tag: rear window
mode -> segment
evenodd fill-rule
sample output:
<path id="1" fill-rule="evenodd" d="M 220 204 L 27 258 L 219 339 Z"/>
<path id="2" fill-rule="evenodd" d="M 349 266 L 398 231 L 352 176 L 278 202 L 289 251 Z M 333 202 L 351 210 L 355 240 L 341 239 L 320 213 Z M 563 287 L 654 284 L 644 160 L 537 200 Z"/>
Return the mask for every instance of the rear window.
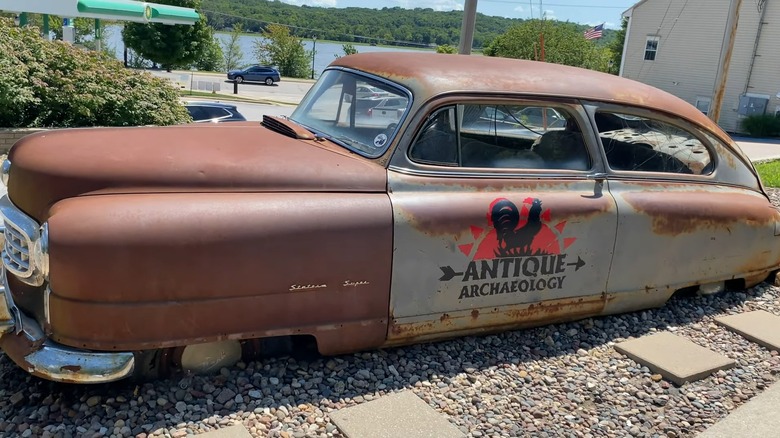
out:
<path id="1" fill-rule="evenodd" d="M 606 155 L 609 167 L 616 171 L 655 172 L 700 175 L 710 174 L 713 170 L 713 153 L 694 135 L 686 130 L 663 121 L 655 119 L 611 112 L 597 112 L 596 121 L 599 133 Z"/>

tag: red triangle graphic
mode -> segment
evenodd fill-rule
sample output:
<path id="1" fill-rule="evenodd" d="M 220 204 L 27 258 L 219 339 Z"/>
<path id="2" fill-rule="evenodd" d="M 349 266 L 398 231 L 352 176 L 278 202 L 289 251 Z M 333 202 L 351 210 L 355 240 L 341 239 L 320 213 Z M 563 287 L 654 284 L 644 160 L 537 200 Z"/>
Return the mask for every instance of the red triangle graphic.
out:
<path id="1" fill-rule="evenodd" d="M 566 223 L 566 221 L 561 221 L 563 222 L 559 222 L 555 227 L 555 228 L 558 232 L 563 233 Z"/>
<path id="2" fill-rule="evenodd" d="M 474 240 L 477 240 L 480 236 L 482 234 L 483 230 L 482 228 L 478 227 L 472 225 L 470 228 Z"/>
<path id="3" fill-rule="evenodd" d="M 574 238 L 565 238 L 564 241 L 564 249 L 567 249 L 578 239 Z"/>
<path id="4" fill-rule="evenodd" d="M 464 245 L 459 245 L 459 248 L 462 253 L 467 256 L 469 256 L 471 251 L 473 247 L 473 244 L 462 244 Z"/>
<path id="5" fill-rule="evenodd" d="M 542 220 L 543 220 L 546 222 L 550 221 L 551 215 L 549 208 L 548 210 L 544 211 L 541 216 Z"/>

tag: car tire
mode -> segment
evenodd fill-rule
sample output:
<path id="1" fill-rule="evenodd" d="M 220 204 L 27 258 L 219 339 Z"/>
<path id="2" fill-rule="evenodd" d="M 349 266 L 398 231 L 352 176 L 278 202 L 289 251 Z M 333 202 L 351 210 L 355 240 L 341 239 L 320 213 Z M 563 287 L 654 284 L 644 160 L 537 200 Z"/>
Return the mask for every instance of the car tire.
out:
<path id="1" fill-rule="evenodd" d="M 243 83 L 244 79 L 242 76 L 236 76 L 234 80 L 235 80 L 236 83 Z"/>
<path id="2" fill-rule="evenodd" d="M 270 77 L 269 77 L 265 79 L 265 84 L 268 86 L 272 86 L 274 84 L 274 80 Z"/>

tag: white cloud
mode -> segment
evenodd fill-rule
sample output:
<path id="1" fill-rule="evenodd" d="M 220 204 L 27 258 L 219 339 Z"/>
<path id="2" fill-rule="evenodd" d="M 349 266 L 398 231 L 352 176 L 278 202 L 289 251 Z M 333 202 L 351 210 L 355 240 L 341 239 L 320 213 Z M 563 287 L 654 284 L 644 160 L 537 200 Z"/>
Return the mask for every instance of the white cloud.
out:
<path id="1" fill-rule="evenodd" d="M 554 10 L 545 10 L 544 13 L 544 17 L 547 19 L 552 20 L 556 20 L 557 18 L 555 14 Z"/>
<path id="2" fill-rule="evenodd" d="M 514 11 L 521 13 L 525 11 L 524 10 L 522 6 L 516 6 L 518 7 L 514 8 Z"/>

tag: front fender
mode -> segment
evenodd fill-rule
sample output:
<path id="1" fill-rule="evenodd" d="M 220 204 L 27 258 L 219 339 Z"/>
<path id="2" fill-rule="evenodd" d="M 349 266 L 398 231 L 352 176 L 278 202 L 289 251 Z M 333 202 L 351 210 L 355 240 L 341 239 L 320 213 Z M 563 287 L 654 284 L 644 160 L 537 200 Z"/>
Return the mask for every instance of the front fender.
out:
<path id="1" fill-rule="evenodd" d="M 368 348 L 382 343 L 388 314 L 392 244 L 392 213 L 387 194 L 257 193 L 131 194 L 127 195 L 87 196 L 62 200 L 51 208 L 49 220 L 50 310 L 52 337 L 62 344 L 99 350 L 156 348 L 224 338 L 248 338 L 287 334 L 312 334 L 354 324 L 368 328 L 341 350 Z"/>

